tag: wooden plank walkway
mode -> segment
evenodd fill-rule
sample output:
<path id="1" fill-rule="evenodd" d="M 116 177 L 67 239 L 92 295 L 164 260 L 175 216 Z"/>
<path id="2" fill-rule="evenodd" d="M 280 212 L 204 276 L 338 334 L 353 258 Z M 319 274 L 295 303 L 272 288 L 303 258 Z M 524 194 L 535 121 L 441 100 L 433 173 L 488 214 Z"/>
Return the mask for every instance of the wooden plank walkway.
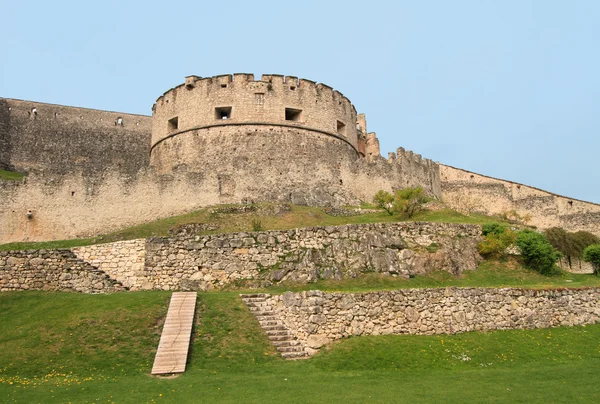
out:
<path id="1" fill-rule="evenodd" d="M 154 375 L 162 374 L 181 373 L 185 371 L 186 363 L 195 311 L 197 293 L 193 292 L 174 292 L 172 295 L 161 337 L 151 373 Z"/>

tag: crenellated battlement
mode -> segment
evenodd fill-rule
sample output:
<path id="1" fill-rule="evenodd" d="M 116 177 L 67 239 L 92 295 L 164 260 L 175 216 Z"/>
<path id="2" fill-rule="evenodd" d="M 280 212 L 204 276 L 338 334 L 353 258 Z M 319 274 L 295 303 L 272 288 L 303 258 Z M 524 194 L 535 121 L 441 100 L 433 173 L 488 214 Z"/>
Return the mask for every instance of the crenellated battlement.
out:
<path id="1" fill-rule="evenodd" d="M 421 165 L 425 167 L 433 167 L 438 165 L 438 163 L 432 161 L 432 160 L 424 158 L 419 154 L 417 154 L 412 151 L 399 147 L 396 152 L 388 152 L 388 160 L 390 163 L 401 164 L 410 164 Z"/>
<path id="2" fill-rule="evenodd" d="M 248 124 L 282 125 L 318 131 L 344 140 L 358 151 L 357 112 L 351 101 L 340 92 L 324 84 L 297 77 L 272 74 L 263 74 L 260 80 L 256 80 L 253 74 L 238 73 L 203 78 L 198 76 L 187 76 L 184 83 L 169 90 L 159 97 L 153 107 L 153 120 L 152 141 L 153 145 L 173 135 L 204 127 L 215 126 Z"/>

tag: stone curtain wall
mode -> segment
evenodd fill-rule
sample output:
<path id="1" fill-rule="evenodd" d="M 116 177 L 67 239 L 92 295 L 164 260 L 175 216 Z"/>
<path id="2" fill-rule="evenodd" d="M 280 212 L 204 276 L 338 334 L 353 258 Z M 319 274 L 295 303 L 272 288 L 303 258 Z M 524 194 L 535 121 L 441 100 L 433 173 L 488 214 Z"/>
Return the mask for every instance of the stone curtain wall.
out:
<path id="1" fill-rule="evenodd" d="M 206 290 L 217 289 L 236 282 L 249 286 L 265 286 L 284 281 L 306 283 L 321 279 L 355 277 L 368 271 L 406 277 L 435 270 L 445 270 L 455 274 L 476 268 L 481 259 L 476 247 L 481 231 L 481 226 L 458 224 L 408 222 L 337 226 L 251 233 L 240 233 L 206 236 L 147 239 L 145 283 L 156 289 L 175 290 Z"/>
<path id="2" fill-rule="evenodd" d="M 514 211 L 522 217 L 529 215 L 531 219 L 526 223 L 543 229 L 553 227 L 561 227 L 569 231 L 585 230 L 600 236 L 600 204 L 582 201 L 555 194 L 525 185 L 486 176 L 444 165 L 440 165 L 440 172 L 443 201 L 459 211 L 468 205 L 475 211 L 491 215 L 498 215 Z"/>
<path id="3" fill-rule="evenodd" d="M 109 277 L 106 273 L 77 258 L 74 253 L 67 249 L 59 250 L 9 251 L 0 251 L 0 291 L 25 290 L 70 291 L 89 293 L 102 293 L 123 290 L 122 285 Z"/>
<path id="4" fill-rule="evenodd" d="M 351 336 L 395 334 L 451 334 L 459 332 L 554 327 L 598 323 L 600 319 L 600 288 L 580 289 L 544 290 L 469 288 L 449 288 L 445 289 L 413 289 L 355 294 L 313 291 L 270 296 L 265 305 L 274 307 L 281 319 L 304 346 L 309 355 L 315 353 L 318 348 L 331 341 Z"/>
<path id="5" fill-rule="evenodd" d="M 146 239 L 131 240 L 73 248 L 72 251 L 78 258 L 100 269 L 129 289 L 136 290 L 143 289 L 146 243 Z"/>

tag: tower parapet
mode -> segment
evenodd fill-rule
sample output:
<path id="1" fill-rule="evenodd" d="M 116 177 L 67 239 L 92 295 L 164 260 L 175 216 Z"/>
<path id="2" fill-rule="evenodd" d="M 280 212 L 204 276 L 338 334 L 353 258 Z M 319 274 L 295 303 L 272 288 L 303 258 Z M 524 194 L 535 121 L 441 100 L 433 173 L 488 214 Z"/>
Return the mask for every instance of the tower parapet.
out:
<path id="1" fill-rule="evenodd" d="M 183 133 L 201 128 L 236 125 L 273 125 L 311 130 L 337 138 L 345 142 L 358 151 L 357 111 L 348 98 L 341 93 L 324 84 L 292 76 L 274 75 L 263 75 L 260 80 L 255 80 L 254 75 L 241 73 L 203 78 L 196 76 L 188 76 L 183 84 L 169 90 L 159 97 L 153 107 L 152 148 L 167 138 Z"/>

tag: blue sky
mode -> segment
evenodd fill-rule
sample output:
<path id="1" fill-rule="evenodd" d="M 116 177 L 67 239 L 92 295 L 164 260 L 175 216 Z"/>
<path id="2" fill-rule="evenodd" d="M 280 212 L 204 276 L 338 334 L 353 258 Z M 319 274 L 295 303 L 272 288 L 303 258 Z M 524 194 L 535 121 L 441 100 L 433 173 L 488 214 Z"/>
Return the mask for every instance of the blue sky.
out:
<path id="1" fill-rule="evenodd" d="M 294 75 L 329 84 L 350 98 L 359 112 L 367 113 L 368 130 L 378 132 L 383 156 L 400 146 L 442 163 L 542 188 L 559 194 L 600 203 L 600 171 L 597 157 L 600 145 L 600 1 L 509 0 L 397 1 L 252 1 L 101 1 L 26 1 L 0 0 L 4 36 L 0 68 L 0 97 L 13 98 L 149 115 L 156 98 L 191 74 L 206 76 L 238 72 Z"/>

